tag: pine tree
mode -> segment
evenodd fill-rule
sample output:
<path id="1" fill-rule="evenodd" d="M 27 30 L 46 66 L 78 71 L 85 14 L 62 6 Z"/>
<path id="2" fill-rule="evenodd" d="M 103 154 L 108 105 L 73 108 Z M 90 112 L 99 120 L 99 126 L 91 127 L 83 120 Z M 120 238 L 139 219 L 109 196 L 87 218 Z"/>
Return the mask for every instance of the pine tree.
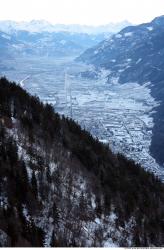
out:
<path id="1" fill-rule="evenodd" d="M 53 231 L 50 244 L 51 247 L 55 247 L 55 236 L 54 229 Z"/>
<path id="2" fill-rule="evenodd" d="M 38 194 L 37 182 L 34 170 L 33 171 L 31 181 L 32 190 L 34 195 L 35 195 L 36 198 Z"/>
<path id="3" fill-rule="evenodd" d="M 102 211 L 102 207 L 101 202 L 99 197 L 96 197 L 96 210 L 95 208 L 97 216 L 100 217 L 101 217 Z"/>
<path id="4" fill-rule="evenodd" d="M 86 200 L 84 196 L 84 194 L 82 191 L 80 198 L 79 205 L 80 219 L 85 220 L 87 215 L 86 216 L 86 211 L 87 205 Z"/>
<path id="5" fill-rule="evenodd" d="M 49 166 L 47 166 L 46 174 L 47 180 L 50 184 L 52 181 L 50 170 Z"/>
<path id="6" fill-rule="evenodd" d="M 59 220 L 59 212 L 56 204 L 55 201 L 52 208 L 54 223 L 57 224 L 58 224 Z"/>

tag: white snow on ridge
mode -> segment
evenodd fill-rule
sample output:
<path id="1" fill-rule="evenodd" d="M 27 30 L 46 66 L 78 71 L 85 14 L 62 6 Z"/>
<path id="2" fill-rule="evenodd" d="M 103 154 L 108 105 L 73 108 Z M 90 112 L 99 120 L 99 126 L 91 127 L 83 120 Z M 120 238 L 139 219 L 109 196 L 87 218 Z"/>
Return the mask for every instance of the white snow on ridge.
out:
<path id="1" fill-rule="evenodd" d="M 133 34 L 133 32 L 127 32 L 123 34 L 125 35 L 123 36 L 127 37 L 131 37 Z"/>
<path id="2" fill-rule="evenodd" d="M 0 36 L 8 40 L 11 40 L 11 37 L 9 35 L 3 34 Z"/>
<path id="3" fill-rule="evenodd" d="M 122 38 L 122 35 L 120 34 L 116 34 L 115 37 L 118 38 Z"/>

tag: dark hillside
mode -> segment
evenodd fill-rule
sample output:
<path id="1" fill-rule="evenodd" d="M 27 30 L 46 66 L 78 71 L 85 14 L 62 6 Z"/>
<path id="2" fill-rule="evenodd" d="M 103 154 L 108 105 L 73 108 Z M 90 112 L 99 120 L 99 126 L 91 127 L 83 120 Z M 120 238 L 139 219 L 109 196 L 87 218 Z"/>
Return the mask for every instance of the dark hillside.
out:
<path id="1" fill-rule="evenodd" d="M 156 246 L 160 247 L 164 246 L 164 185 L 155 177 L 133 162 L 120 155 L 114 155 L 106 146 L 95 139 L 72 120 L 59 116 L 49 104 L 43 105 L 38 98 L 30 95 L 18 85 L 10 82 L 4 78 L 0 78 L 0 223 L 1 246 L 109 246 L 113 245 L 125 247 L 130 246 Z"/>

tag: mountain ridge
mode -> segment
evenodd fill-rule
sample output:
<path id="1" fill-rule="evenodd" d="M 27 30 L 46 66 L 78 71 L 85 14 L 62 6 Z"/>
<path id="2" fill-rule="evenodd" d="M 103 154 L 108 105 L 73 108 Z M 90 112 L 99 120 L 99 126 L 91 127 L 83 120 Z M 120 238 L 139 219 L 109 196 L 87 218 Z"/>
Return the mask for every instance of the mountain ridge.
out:
<path id="1" fill-rule="evenodd" d="M 123 28 L 124 27 L 130 25 L 130 24 L 131 23 L 126 20 L 116 23 L 110 23 L 105 25 L 101 25 L 96 27 L 87 25 L 73 24 L 52 24 L 47 21 L 43 20 L 32 20 L 28 22 L 19 22 L 8 20 L 0 21 L 0 30 L 1 30 L 7 33 L 13 33 L 14 31 L 25 30 L 29 32 L 35 32 L 39 33 L 44 32 L 61 32 L 65 31 L 73 33 L 86 33 L 90 34 L 109 33 L 113 33 L 117 32 Z"/>
<path id="2" fill-rule="evenodd" d="M 155 125 L 154 125 L 152 141 L 150 149 L 152 155 L 162 167 L 164 163 L 163 150 L 164 134 L 163 117 L 164 119 L 163 110 L 163 106 L 164 100 L 162 95 L 164 79 L 163 70 L 164 63 L 163 59 L 164 51 L 163 46 L 164 30 L 163 28 L 164 16 L 160 16 L 152 20 L 152 22 L 134 26 L 127 27 L 110 38 L 102 42 L 98 45 L 84 52 L 77 60 L 80 60 L 90 64 L 94 64 L 97 67 L 103 67 L 111 70 L 108 79 L 108 83 L 113 78 L 117 79 L 119 83 L 123 84 L 127 82 L 137 82 L 144 85 L 147 81 L 151 83 L 150 90 L 152 95 L 160 104 L 154 111 L 153 117 Z"/>
<path id="3" fill-rule="evenodd" d="M 32 33 L 24 30 L 14 31 L 13 33 L 9 34 L 0 31 L 0 42 L 1 44 L 0 49 L 1 53 L 1 57 L 7 58 L 11 57 L 36 56 L 59 57 L 71 55 L 77 55 L 83 51 L 87 48 L 92 46 L 103 40 L 106 36 L 105 34 L 91 35 L 83 33 L 56 32 L 50 32 L 52 33 L 46 31 L 41 33 L 37 32 Z"/>

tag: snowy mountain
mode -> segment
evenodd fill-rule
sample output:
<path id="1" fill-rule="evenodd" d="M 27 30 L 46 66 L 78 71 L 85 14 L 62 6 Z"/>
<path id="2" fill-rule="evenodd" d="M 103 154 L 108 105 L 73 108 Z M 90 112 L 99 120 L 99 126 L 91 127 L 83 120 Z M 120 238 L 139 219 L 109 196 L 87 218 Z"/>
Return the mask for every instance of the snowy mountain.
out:
<path id="1" fill-rule="evenodd" d="M 70 25 L 60 24 L 56 24 L 54 25 L 44 20 L 33 20 L 29 22 L 18 22 L 7 20 L 9 21 L 0 21 L 0 30 L 7 33 L 12 33 L 15 31 L 24 30 L 30 32 L 39 32 L 37 33 L 46 32 L 58 32 L 63 31 L 61 32 L 81 33 L 95 34 L 104 33 L 115 33 L 119 31 L 125 27 L 130 25 L 130 24 L 127 20 L 117 23 L 110 23 L 106 25 L 98 26 L 91 26 L 74 24 Z"/>
<path id="2" fill-rule="evenodd" d="M 21 50 L 25 49 L 25 44 L 21 41 L 19 41 L 13 37 L 13 36 L 3 32 L 0 32 L 0 56 L 1 58 L 5 57 L 10 58 L 14 57 L 16 54 L 20 53 Z M 2 64 L 2 61 L 1 62 Z"/>
<path id="3" fill-rule="evenodd" d="M 0 21 L 0 32 L 15 42 L 10 45 L 8 40 L 1 41 L 1 48 L 6 41 L 5 50 L 2 49 L 1 57 L 6 56 L 14 57 L 15 56 L 19 57 L 24 56 L 47 56 L 52 57 L 73 56 L 81 53 L 87 49 L 94 46 L 103 40 L 111 36 L 112 32 L 117 31 L 129 24 L 125 21 L 122 23 L 115 24 L 111 24 L 107 26 L 97 27 L 93 27 L 77 25 L 53 25 L 43 20 L 33 20 L 29 22 L 2 21 Z"/>
<path id="4" fill-rule="evenodd" d="M 14 32 L 15 31 L 24 30 L 30 32 L 42 32 L 46 31 L 47 32 L 51 32 L 55 31 L 53 25 L 43 20 L 33 20 L 29 22 L 19 22 L 8 20 L 4 20 L 6 21 L 0 21 L 0 30 L 10 34 Z"/>
<path id="5" fill-rule="evenodd" d="M 104 34 L 92 35 L 80 33 L 58 32 L 45 32 L 39 33 L 20 30 L 21 31 L 15 31 L 9 34 L 0 31 L 0 49 L 2 49 L 1 54 L 1 58 L 6 56 L 6 58 L 11 57 L 33 56 L 39 56 L 58 57 L 72 55 L 70 56 L 76 55 L 82 53 L 86 49 L 93 46 L 103 40 L 107 36 Z"/>
<path id="6" fill-rule="evenodd" d="M 115 24 L 110 24 L 106 26 L 99 27 L 95 27 L 76 25 L 65 25 L 59 24 L 53 25 L 48 22 L 44 20 L 33 20 L 29 22 L 18 22 L 7 20 L 9 21 L 0 21 L 0 34 L 6 35 L 6 39 L 0 37 L 0 54 L 1 58 L 9 58 L 29 56 L 53 57 L 76 56 L 84 51 L 89 48 L 94 46 L 103 40 L 111 36 L 112 32 L 117 31 L 129 24 L 125 21 L 121 23 Z"/>
<path id="7" fill-rule="evenodd" d="M 163 111 L 164 103 L 163 92 L 164 94 L 164 75 L 163 71 L 164 63 L 164 16 L 161 16 L 154 19 L 152 22 L 143 24 L 136 26 L 130 26 L 125 28 L 118 33 L 114 35 L 109 39 L 107 39 L 96 46 L 86 51 L 77 59 L 88 63 L 93 64 L 97 67 L 102 67 L 110 70 L 110 74 L 108 78 L 109 83 L 113 79 L 122 84 L 129 82 L 136 82 L 142 85 L 146 83 L 150 84 L 149 89 L 150 87 L 151 94 L 160 105 L 154 109 L 152 116 L 154 120 L 154 124 L 152 141 L 150 149 L 153 156 L 161 166 L 164 162 L 164 149 L 163 145 L 164 141 L 164 124 L 163 126 L 164 115 Z"/>
<path id="8" fill-rule="evenodd" d="M 25 247 L 49 247 L 113 247 L 117 246 L 128 247 L 164 247 L 164 224 L 163 220 L 164 202 L 164 185 L 157 179 L 138 165 L 119 154 L 115 156 L 109 148 L 95 139 L 72 120 L 58 115 L 50 105 L 41 103 L 39 99 L 30 95 L 19 86 L 9 82 L 4 78 L 0 78 L 0 222 L 0 246 Z"/>

